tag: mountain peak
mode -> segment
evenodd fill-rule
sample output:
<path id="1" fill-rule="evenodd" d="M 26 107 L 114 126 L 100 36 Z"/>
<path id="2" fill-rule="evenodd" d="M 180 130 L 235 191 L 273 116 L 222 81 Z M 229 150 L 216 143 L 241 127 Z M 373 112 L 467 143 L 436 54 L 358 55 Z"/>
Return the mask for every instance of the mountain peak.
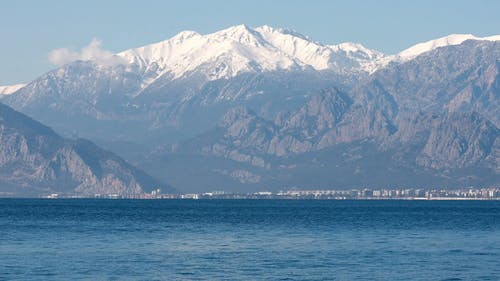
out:
<path id="1" fill-rule="evenodd" d="M 185 30 L 180 32 L 176 35 L 169 40 L 171 40 L 179 42 L 183 42 L 185 40 L 195 37 L 197 37 L 201 36 L 200 34 L 194 31 L 189 30 Z"/>
<path id="2" fill-rule="evenodd" d="M 254 30 L 245 24 L 239 24 L 241 25 L 237 25 L 229 27 L 225 29 L 221 30 L 215 33 L 227 33 L 234 32 L 238 33 L 243 32 L 251 32 Z"/>
<path id="3" fill-rule="evenodd" d="M 244 24 L 233 26 L 214 32 L 205 36 L 212 37 L 224 37 L 224 39 L 231 38 L 231 39 L 239 41 L 240 37 L 242 36 L 255 35 L 257 34 L 254 29 Z"/>
<path id="4" fill-rule="evenodd" d="M 266 44 L 260 39 L 260 34 L 253 29 L 244 24 L 240 24 L 242 25 L 233 26 L 226 29 L 221 30 L 211 34 L 205 35 L 213 40 L 219 40 L 223 41 L 228 40 L 232 40 L 244 44 L 248 44 L 256 46 L 263 44 Z"/>

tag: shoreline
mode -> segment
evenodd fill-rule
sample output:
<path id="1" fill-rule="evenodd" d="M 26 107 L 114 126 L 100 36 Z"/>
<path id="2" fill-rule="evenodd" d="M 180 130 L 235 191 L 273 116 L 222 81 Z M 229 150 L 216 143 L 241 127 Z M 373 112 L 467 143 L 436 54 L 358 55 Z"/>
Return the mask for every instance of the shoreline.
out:
<path id="1" fill-rule="evenodd" d="M 22 199 L 27 200 L 37 199 L 46 200 L 149 200 L 166 201 L 171 200 L 190 201 L 190 200 L 194 201 L 227 200 L 266 200 L 270 201 L 275 200 L 299 200 L 316 201 L 314 200 L 323 201 L 500 201 L 500 198 L 449 198 L 445 197 L 425 198 L 417 197 L 419 198 L 319 198 L 297 197 L 294 198 L 290 197 L 257 198 L 246 197 L 218 198 L 220 197 L 212 198 L 205 197 L 199 198 L 182 198 L 178 197 L 174 198 L 130 198 L 92 197 L 59 197 L 55 198 L 49 197 L 0 197 L 0 200 L 11 199 L 18 200 Z"/>

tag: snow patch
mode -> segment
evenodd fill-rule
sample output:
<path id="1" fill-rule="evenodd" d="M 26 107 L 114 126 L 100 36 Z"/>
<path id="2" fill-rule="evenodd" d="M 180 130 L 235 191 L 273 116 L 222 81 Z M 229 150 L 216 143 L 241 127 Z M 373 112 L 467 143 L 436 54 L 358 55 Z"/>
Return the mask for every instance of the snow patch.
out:
<path id="1" fill-rule="evenodd" d="M 0 96 L 8 95 L 12 94 L 26 85 L 27 84 L 13 84 L 15 85 L 10 85 L 0 86 Z"/>

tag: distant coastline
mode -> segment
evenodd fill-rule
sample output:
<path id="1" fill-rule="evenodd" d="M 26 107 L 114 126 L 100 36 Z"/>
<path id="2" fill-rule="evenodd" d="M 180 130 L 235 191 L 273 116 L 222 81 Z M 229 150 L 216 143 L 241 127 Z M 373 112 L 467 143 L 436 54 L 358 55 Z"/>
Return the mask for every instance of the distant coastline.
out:
<path id="1" fill-rule="evenodd" d="M 270 191 L 264 191 L 245 193 L 237 193 L 222 191 L 218 191 L 198 193 L 191 193 L 169 194 L 162 193 L 160 189 L 156 189 L 149 193 L 123 195 L 117 194 L 96 194 L 93 196 L 83 196 L 76 194 L 65 194 L 53 193 L 34 197 L 26 196 L 26 198 L 69 199 L 81 199 L 85 198 L 92 199 L 183 199 L 191 200 L 204 199 L 279 199 L 293 200 L 297 199 L 320 200 L 500 200 L 500 188 L 494 187 L 488 188 L 473 188 L 451 189 L 416 189 L 412 188 L 402 189 L 359 189 L 337 190 L 322 189 L 320 190 L 290 190 L 274 192 Z M 4 193 L 0 193 L 0 198 L 22 198 Z"/>

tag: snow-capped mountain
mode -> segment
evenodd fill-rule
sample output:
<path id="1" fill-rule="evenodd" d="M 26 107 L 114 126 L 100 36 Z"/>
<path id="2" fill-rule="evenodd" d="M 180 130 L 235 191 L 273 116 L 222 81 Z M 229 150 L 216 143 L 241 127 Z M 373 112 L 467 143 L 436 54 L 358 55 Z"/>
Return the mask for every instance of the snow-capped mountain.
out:
<path id="1" fill-rule="evenodd" d="M 213 33 L 204 35 L 191 31 L 184 31 L 167 40 L 114 54 L 101 52 L 93 59 L 92 52 L 80 57 L 89 61 L 76 61 L 62 66 L 41 76 L 12 95 L 4 97 L 3 101 L 17 109 L 36 117 L 57 129 L 69 134 L 74 131 L 73 125 L 67 124 L 70 117 L 77 123 L 84 122 L 87 133 L 104 135 L 94 129 L 104 120 L 122 124 L 103 128 L 104 134 L 128 139 L 130 135 L 112 131 L 123 126 L 131 126 L 131 120 L 139 122 L 133 126 L 147 130 L 137 134 L 141 137 L 150 130 L 163 130 L 168 127 L 182 128 L 186 127 L 202 129 L 216 121 L 229 106 L 252 104 L 253 109 L 269 118 L 282 111 L 296 109 L 314 93 L 331 86 L 349 89 L 365 81 L 378 70 L 388 66 L 390 62 L 398 63 L 414 59 L 420 54 L 427 53 L 437 48 L 462 43 L 468 39 L 487 40 L 497 40 L 500 36 L 480 38 L 469 35 L 453 35 L 417 45 L 395 55 L 387 55 L 355 43 L 343 43 L 335 45 L 324 45 L 292 30 L 263 26 L 255 28 L 239 25 Z M 192 112 L 207 114 L 200 120 L 194 120 Z M 178 135 L 164 130 L 162 135 Z M 188 119 L 194 123 L 189 126 L 185 123 Z M 218 108 L 212 111 L 209 106 Z"/>
<path id="2" fill-rule="evenodd" d="M 207 79 L 214 80 L 233 77 L 239 74 L 247 72 L 286 71 L 310 69 L 318 71 L 330 70 L 337 73 L 368 72 L 372 70 L 371 61 L 384 57 L 383 53 L 368 49 L 358 44 L 350 43 L 328 46 L 314 41 L 305 36 L 291 30 L 262 26 L 253 29 L 245 25 L 238 25 L 210 34 L 202 35 L 193 31 L 184 31 L 167 40 L 157 43 L 124 51 L 116 55 L 124 58 L 131 64 L 137 65 L 144 70 L 154 70 L 158 76 L 165 74 L 171 75 L 173 79 L 182 77 L 199 68 L 210 69 L 209 73 L 204 73 Z"/>
<path id="3" fill-rule="evenodd" d="M 0 99 L 2 95 L 9 95 L 15 92 L 25 86 L 27 84 L 13 84 L 15 85 L 10 85 L 0 86 Z"/>
<path id="4" fill-rule="evenodd" d="M 210 81 L 231 78 L 243 73 L 252 73 L 276 71 L 290 71 L 303 70 L 328 71 L 341 74 L 364 73 L 372 73 L 392 62 L 405 62 L 411 60 L 420 55 L 440 47 L 460 44 L 467 40 L 480 40 L 495 41 L 500 40 L 500 36 L 479 37 L 469 34 L 453 34 L 440 38 L 417 44 L 399 53 L 392 55 L 386 55 L 381 52 L 367 48 L 357 43 L 346 42 L 334 45 L 325 45 L 295 31 L 282 28 L 274 28 L 266 25 L 254 28 L 243 25 L 238 25 L 214 33 L 203 35 L 193 31 L 184 31 L 164 41 L 123 51 L 116 55 L 132 66 L 138 67 L 143 75 L 144 79 L 142 87 L 146 87 L 160 77 L 165 75 L 172 79 L 178 79 L 198 70 Z"/>
<path id="5" fill-rule="evenodd" d="M 369 145 L 364 152 L 378 154 L 373 163 L 383 162 L 390 158 L 397 166 L 406 165 L 410 174 L 423 169 L 454 169 L 485 168 L 484 172 L 471 172 L 472 178 L 484 183 L 485 174 L 495 181 L 499 160 L 499 112 L 500 50 L 499 36 L 481 38 L 470 35 L 453 35 L 416 45 L 396 55 L 386 55 L 354 43 L 324 45 L 294 31 L 264 26 L 253 28 L 242 25 L 204 35 L 191 31 L 184 31 L 165 41 L 113 54 L 106 52 L 79 55 L 80 60 L 68 63 L 43 75 L 1 101 L 47 124 L 65 136 L 89 138 L 106 147 L 121 153 L 131 161 L 149 161 L 157 176 L 163 176 L 168 163 L 179 169 L 178 175 L 201 168 L 193 162 L 193 153 L 202 153 L 200 163 L 205 163 L 205 157 L 216 157 L 215 162 L 204 166 L 208 175 L 220 174 L 223 179 L 232 174 L 246 182 L 250 172 L 262 177 L 268 174 L 270 180 L 278 186 L 297 170 L 280 175 L 286 167 L 295 167 L 308 159 L 314 169 L 324 169 L 324 174 L 342 179 L 344 172 L 332 173 L 324 167 L 342 167 L 341 161 L 324 166 L 309 156 L 344 145 Z M 380 183 L 387 183 L 390 173 L 375 170 L 355 150 L 347 161 L 358 159 L 349 169 L 364 174 L 369 184 L 373 181 L 370 175 L 381 176 Z M 169 154 L 171 144 L 189 139 L 186 160 L 174 161 Z M 265 170 L 258 172 L 242 166 L 240 171 L 234 171 L 236 165 L 233 161 Z M 153 149 L 162 159 L 144 159 Z M 335 89 L 332 95 L 319 96 L 324 89 Z M 298 157 L 296 162 L 287 163 L 280 157 Z M 340 149 L 334 160 L 343 161 L 344 152 Z M 222 117 L 228 127 L 216 128 Z M 390 149 L 395 153 L 387 159 L 385 153 Z M 198 178 L 190 176 L 195 186 L 199 185 Z M 309 172 L 306 167 L 297 172 Z M 446 174 L 445 178 L 453 178 L 453 174 Z M 351 178 L 359 178 L 357 172 Z"/>

